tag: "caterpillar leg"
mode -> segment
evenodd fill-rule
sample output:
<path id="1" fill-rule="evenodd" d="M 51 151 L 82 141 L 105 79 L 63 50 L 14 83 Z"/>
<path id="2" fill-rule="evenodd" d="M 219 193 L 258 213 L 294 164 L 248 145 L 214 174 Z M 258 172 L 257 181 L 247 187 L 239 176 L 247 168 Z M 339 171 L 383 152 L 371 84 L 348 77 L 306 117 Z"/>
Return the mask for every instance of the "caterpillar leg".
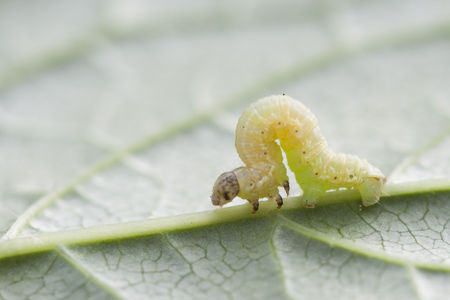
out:
<path id="1" fill-rule="evenodd" d="M 304 202 L 303 205 L 308 208 L 314 208 L 317 206 L 318 198 L 322 196 L 325 192 L 324 188 L 318 185 L 312 184 L 314 185 L 309 185 L 305 188 L 302 187 L 303 191 L 303 196 L 302 198 Z"/>
<path id="2" fill-rule="evenodd" d="M 283 187 L 285 191 L 287 196 L 289 196 L 290 187 L 289 182 L 288 180 L 284 180 L 283 183 Z"/>
<path id="3" fill-rule="evenodd" d="M 276 196 L 270 197 L 270 199 L 275 200 L 277 204 L 277 208 L 279 209 L 281 208 L 283 204 L 283 200 L 280 194 L 276 194 Z"/>
<path id="4" fill-rule="evenodd" d="M 359 185 L 358 189 L 361 195 L 362 201 L 362 205 L 365 206 L 369 206 L 375 204 L 379 201 L 382 191 L 382 190 L 385 180 L 384 178 L 372 177 L 368 177 L 364 179 L 363 183 Z"/>
<path id="5" fill-rule="evenodd" d="M 276 196 L 270 197 L 268 198 L 276 201 L 278 209 L 282 207 L 283 203 L 283 200 L 280 194 L 276 194 Z M 256 213 L 258 211 L 259 207 L 259 199 L 255 199 L 257 200 L 248 200 L 251 205 L 252 205 L 253 209 L 252 213 Z"/>
<path id="6" fill-rule="evenodd" d="M 253 207 L 253 211 L 252 212 L 253 214 L 257 212 L 259 208 L 259 201 L 258 199 L 257 200 L 253 200 L 249 201 L 251 200 L 248 201 L 252 204 Z"/>

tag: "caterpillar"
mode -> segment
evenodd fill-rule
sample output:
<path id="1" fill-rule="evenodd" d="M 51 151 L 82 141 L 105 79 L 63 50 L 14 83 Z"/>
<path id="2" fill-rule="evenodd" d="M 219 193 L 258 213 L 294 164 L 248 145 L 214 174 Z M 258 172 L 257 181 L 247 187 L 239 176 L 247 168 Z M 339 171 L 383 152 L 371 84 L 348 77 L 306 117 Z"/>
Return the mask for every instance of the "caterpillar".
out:
<path id="1" fill-rule="evenodd" d="M 281 148 L 285 152 L 288 164 L 303 192 L 303 198 L 307 207 L 316 207 L 318 198 L 328 191 L 341 188 L 354 189 L 358 190 L 361 196 L 363 206 L 373 205 L 379 201 L 386 178 L 380 170 L 357 156 L 335 152 L 329 149 L 326 141 L 320 132 L 316 118 L 309 109 L 300 102 L 283 94 L 263 98 L 249 105 L 243 112 L 237 124 L 236 131 L 235 145 L 239 156 L 245 165 L 228 172 L 222 173 L 215 181 L 211 198 L 212 204 L 222 206 L 231 201 L 237 196 L 247 200 L 252 204 L 254 214 L 259 208 L 259 199 L 264 198 L 275 200 L 279 209 L 284 204 L 277 187 L 283 187 L 288 197 L 290 187 L 286 168 L 283 163 Z"/>

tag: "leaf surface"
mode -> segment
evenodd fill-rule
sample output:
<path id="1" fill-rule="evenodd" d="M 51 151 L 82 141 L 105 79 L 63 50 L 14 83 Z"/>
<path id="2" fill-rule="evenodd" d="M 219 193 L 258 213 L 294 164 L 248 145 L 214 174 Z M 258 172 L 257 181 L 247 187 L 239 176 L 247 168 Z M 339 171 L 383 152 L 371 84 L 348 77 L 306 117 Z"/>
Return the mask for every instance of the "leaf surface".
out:
<path id="1" fill-rule="evenodd" d="M 0 156 L 0 284 L 0 298 L 93 299 L 239 298 L 258 299 L 442 299 L 449 293 L 450 251 L 449 192 L 430 192 L 384 198 L 378 205 L 360 210 L 358 202 L 350 201 L 309 209 L 284 209 L 250 217 L 246 205 L 216 213 L 208 198 L 216 175 L 241 165 L 234 148 L 234 127 L 242 109 L 251 101 L 268 94 L 286 93 L 300 100 L 316 114 L 321 129 L 333 149 L 365 157 L 384 172 L 393 184 L 419 180 L 438 181 L 450 178 L 450 84 L 450 10 L 446 1 L 411 2 L 399 1 L 309 1 L 291 3 L 278 1 L 210 3 L 195 1 L 190 4 L 50 1 L 39 4 L 32 2 L 0 2 Z M 58 246 L 40 253 L 36 249 L 47 242 L 46 236 Z M 4 254 L 23 251 L 13 245 L 27 241 L 25 255 Z M 222 223 L 221 216 L 235 212 L 243 218 L 231 217 Z M 188 218 L 204 220 L 201 226 L 191 226 Z M 152 234 L 142 234 L 150 218 Z M 292 193 L 299 196 L 300 188 L 293 184 Z M 65 235 L 80 242 L 62 242 Z M 91 241 L 88 234 L 95 231 L 98 239 Z"/>

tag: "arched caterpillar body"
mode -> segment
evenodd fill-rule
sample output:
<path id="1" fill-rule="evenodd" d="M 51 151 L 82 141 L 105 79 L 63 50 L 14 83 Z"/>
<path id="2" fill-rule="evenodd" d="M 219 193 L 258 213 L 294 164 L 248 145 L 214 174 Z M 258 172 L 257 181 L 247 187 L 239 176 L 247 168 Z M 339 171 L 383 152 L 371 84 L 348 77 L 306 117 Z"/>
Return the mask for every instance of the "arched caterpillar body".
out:
<path id="1" fill-rule="evenodd" d="M 317 204 L 317 199 L 327 191 L 341 188 L 356 189 L 360 192 L 363 205 L 368 206 L 374 204 L 379 200 L 383 186 L 386 180 L 381 171 L 364 160 L 352 155 L 333 152 L 328 146 L 318 127 L 316 118 L 302 103 L 284 95 L 263 98 L 247 107 L 243 112 L 237 124 L 235 145 L 238 153 L 245 166 L 221 174 L 215 182 L 211 199 L 213 204 L 222 206 L 238 196 L 249 201 L 253 206 L 254 213 L 259 208 L 259 199 L 266 197 L 277 201 L 279 209 L 284 202 L 278 192 L 278 186 L 283 187 L 289 195 L 289 185 L 286 168 L 282 162 L 283 158 L 280 147 L 284 150 L 290 167 L 303 191 L 303 196 L 308 206 L 313 207 Z M 275 142 L 279 141 L 280 146 Z"/>

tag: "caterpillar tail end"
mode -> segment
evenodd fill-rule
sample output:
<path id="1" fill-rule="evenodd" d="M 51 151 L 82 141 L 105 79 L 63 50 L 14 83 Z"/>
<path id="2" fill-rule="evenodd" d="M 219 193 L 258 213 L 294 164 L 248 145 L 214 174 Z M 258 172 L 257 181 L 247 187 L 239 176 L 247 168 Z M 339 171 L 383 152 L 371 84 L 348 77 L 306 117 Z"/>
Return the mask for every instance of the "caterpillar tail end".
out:
<path id="1" fill-rule="evenodd" d="M 386 177 L 367 177 L 363 182 L 358 188 L 361 195 L 362 202 L 362 206 L 365 207 L 370 206 L 376 204 L 379 200 L 382 194 L 384 185 L 386 181 Z"/>

